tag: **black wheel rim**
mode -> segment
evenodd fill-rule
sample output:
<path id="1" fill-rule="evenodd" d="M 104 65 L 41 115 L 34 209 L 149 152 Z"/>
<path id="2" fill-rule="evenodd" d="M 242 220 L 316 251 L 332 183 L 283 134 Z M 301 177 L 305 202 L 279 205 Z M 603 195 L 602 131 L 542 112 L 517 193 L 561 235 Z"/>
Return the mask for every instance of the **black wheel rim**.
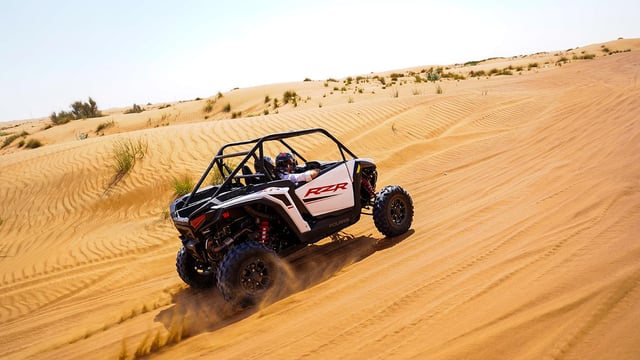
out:
<path id="1" fill-rule="evenodd" d="M 247 292 L 254 293 L 267 289 L 271 281 L 271 278 L 268 267 L 266 262 L 261 259 L 256 259 L 247 263 L 242 270 L 241 277 L 241 285 Z"/>
<path id="2" fill-rule="evenodd" d="M 400 197 L 392 200 L 389 211 L 389 215 L 393 224 L 397 226 L 402 225 L 406 218 L 407 207 L 404 201 Z"/>

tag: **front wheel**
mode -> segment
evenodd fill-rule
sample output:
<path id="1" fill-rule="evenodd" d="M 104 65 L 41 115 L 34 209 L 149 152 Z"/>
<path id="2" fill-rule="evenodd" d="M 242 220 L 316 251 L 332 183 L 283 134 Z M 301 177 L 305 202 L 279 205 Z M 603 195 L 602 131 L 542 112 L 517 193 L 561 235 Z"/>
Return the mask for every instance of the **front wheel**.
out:
<path id="1" fill-rule="evenodd" d="M 383 234 L 388 237 L 400 235 L 408 231 L 412 223 L 414 212 L 413 202 L 408 192 L 398 185 L 387 186 L 380 191 L 377 195 L 374 203 L 373 214 L 374 223 L 377 229 Z"/>
<path id="2" fill-rule="evenodd" d="M 209 264 L 200 262 L 196 259 L 183 247 L 178 252 L 176 258 L 176 269 L 181 279 L 187 284 L 194 288 L 210 288 L 215 286 L 216 282 L 216 278 L 214 268 Z"/>
<path id="3" fill-rule="evenodd" d="M 252 305 L 266 299 L 274 299 L 282 294 L 277 292 L 284 290 L 288 284 L 287 277 L 287 271 L 283 260 L 278 257 L 274 251 L 261 244 L 254 242 L 243 242 L 232 247 L 224 256 L 218 272 L 218 287 L 227 301 L 245 306 Z"/>

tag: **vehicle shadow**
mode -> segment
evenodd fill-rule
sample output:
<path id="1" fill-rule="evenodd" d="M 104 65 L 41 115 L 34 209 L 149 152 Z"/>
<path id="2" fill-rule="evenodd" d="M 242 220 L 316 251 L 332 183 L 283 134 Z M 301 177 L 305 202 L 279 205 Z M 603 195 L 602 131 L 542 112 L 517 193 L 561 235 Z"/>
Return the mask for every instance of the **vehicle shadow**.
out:
<path id="1" fill-rule="evenodd" d="M 169 337 L 175 342 L 198 334 L 217 330 L 244 319 L 257 312 L 260 308 L 281 299 L 325 281 L 342 269 L 354 263 L 359 262 L 377 252 L 393 247 L 412 235 L 414 230 L 397 237 L 377 239 L 370 235 L 356 237 L 346 233 L 339 233 L 330 237 L 331 241 L 318 245 L 310 245 L 284 258 L 288 261 L 292 283 L 277 297 L 257 306 L 243 307 L 226 302 L 217 288 L 204 290 L 189 288 L 183 288 L 173 295 L 172 300 L 173 305 L 161 311 L 155 316 L 154 321 L 162 323 L 169 333 Z"/>

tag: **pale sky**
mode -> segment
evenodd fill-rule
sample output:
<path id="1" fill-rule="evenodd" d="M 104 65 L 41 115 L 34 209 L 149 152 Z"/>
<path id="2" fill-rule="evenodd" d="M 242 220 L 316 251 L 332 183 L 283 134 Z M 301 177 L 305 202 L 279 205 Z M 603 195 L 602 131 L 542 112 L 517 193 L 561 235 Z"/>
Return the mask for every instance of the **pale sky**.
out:
<path id="1" fill-rule="evenodd" d="M 640 38 L 640 0 L 490 1 L 335 0 L 309 1 L 206 0 L 152 1 L 0 0 L 0 122 L 47 116 L 54 111 L 67 110 L 73 101 L 86 101 L 89 96 L 96 100 L 100 109 L 208 97 L 234 88 L 310 79 L 322 80 L 425 65 L 446 65 L 491 57 L 523 55 L 537 52 L 563 50 L 623 38 Z"/>

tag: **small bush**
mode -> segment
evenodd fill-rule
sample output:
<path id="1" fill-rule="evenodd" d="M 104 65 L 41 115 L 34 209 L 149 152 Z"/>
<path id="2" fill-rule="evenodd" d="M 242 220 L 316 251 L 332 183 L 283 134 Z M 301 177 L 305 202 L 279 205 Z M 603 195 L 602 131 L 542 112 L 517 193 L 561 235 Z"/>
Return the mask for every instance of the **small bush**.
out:
<path id="1" fill-rule="evenodd" d="M 308 78 L 306 78 L 302 81 L 306 82 L 313 81 L 311 79 L 307 77 Z"/>
<path id="2" fill-rule="evenodd" d="M 96 127 L 95 133 L 98 134 L 111 127 L 115 126 L 115 122 L 112 118 L 112 120 L 101 123 Z"/>
<path id="3" fill-rule="evenodd" d="M 216 102 L 216 100 L 210 99 L 209 98 L 206 102 L 205 107 L 204 105 L 203 111 L 204 113 L 208 113 L 212 111 L 214 106 Z"/>
<path id="4" fill-rule="evenodd" d="M 50 119 L 54 125 L 59 125 L 67 123 L 72 120 L 76 120 L 90 118 L 99 117 L 103 116 L 99 110 L 96 102 L 90 96 L 87 102 L 76 101 L 70 105 L 71 109 L 71 112 L 61 111 L 58 113 L 54 112 L 50 115 Z"/>
<path id="5" fill-rule="evenodd" d="M 268 104 L 271 100 L 271 99 L 269 95 L 265 95 L 264 102 L 266 104 Z"/>
<path id="6" fill-rule="evenodd" d="M 189 175 L 186 174 L 179 178 L 174 178 L 172 185 L 174 190 L 174 194 L 178 197 L 188 194 L 192 191 L 195 185 L 194 182 Z"/>
<path id="7" fill-rule="evenodd" d="M 35 139 L 31 139 L 26 143 L 25 147 L 30 149 L 34 149 L 39 147 L 43 145 L 40 140 Z"/>
<path id="8" fill-rule="evenodd" d="M 286 104 L 290 102 L 296 102 L 298 96 L 296 92 L 291 90 L 288 90 L 284 92 L 283 97 L 283 103 Z"/>
<path id="9" fill-rule="evenodd" d="M 120 178 L 128 173 L 135 165 L 136 161 L 144 158 L 148 150 L 148 145 L 146 141 L 142 139 L 138 139 L 135 141 L 129 139 L 125 140 L 120 140 L 115 143 L 112 150 L 112 159 L 113 163 L 112 166 L 116 173 L 116 177 Z"/>
<path id="10" fill-rule="evenodd" d="M 443 92 L 443 90 L 441 86 L 439 85 L 437 85 L 436 90 L 436 94 L 442 94 Z"/>
<path id="11" fill-rule="evenodd" d="M 124 114 L 139 113 L 144 111 L 144 108 L 134 103 L 132 107 L 133 108 L 128 109 L 124 111 Z"/>
<path id="12" fill-rule="evenodd" d="M 227 112 L 231 112 L 231 105 L 232 104 L 228 103 L 224 106 L 223 111 L 229 113 Z"/>
<path id="13" fill-rule="evenodd" d="M 25 131 L 23 131 L 19 134 L 15 134 L 11 135 L 4 139 L 3 144 L 1 148 L 7 147 L 17 139 L 21 137 L 23 137 L 23 138 L 29 135 L 29 133 Z"/>
<path id="14" fill-rule="evenodd" d="M 441 76 L 439 72 L 431 72 L 427 73 L 427 80 L 430 81 L 434 82 L 440 79 Z"/>

